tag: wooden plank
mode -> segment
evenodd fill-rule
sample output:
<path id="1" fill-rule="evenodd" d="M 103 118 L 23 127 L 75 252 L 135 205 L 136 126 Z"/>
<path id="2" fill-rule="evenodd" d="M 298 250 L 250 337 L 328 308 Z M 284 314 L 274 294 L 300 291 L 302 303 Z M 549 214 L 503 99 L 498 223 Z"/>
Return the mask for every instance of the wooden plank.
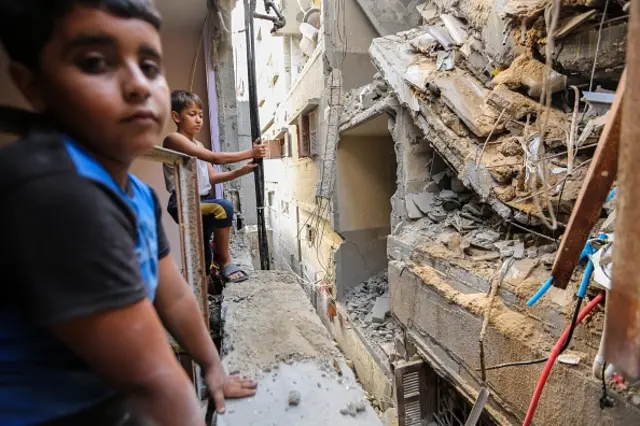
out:
<path id="1" fill-rule="evenodd" d="M 622 112 L 622 101 L 625 88 L 626 70 L 619 84 L 616 96 L 600 139 L 590 167 L 574 208 L 566 230 L 563 236 L 552 272 L 554 279 L 553 285 L 565 290 L 591 231 L 599 218 L 604 202 L 616 177 Z"/>
<path id="2" fill-rule="evenodd" d="M 620 172 L 618 184 L 617 213 L 615 233 L 616 237 L 613 264 L 612 287 L 608 297 L 605 337 L 605 360 L 615 365 L 617 370 L 633 378 L 640 378 L 640 275 L 638 271 L 638 259 L 640 259 L 640 146 L 638 142 L 640 138 L 640 122 L 637 115 L 640 110 L 640 86 L 630 83 L 624 100 L 619 163 Z M 640 82 L 640 2 L 633 1 L 631 5 L 630 30 L 627 57 L 627 63 L 630 82 Z"/>

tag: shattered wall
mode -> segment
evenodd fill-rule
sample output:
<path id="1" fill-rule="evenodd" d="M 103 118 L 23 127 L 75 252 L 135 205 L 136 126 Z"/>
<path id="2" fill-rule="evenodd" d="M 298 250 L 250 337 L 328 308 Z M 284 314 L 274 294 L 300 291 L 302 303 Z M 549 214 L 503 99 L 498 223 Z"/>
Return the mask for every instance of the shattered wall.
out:
<path id="1" fill-rule="evenodd" d="M 607 106 L 593 105 L 581 99 L 574 115 L 575 93 L 569 86 L 576 83 L 579 100 L 593 91 L 606 96 L 616 87 L 624 63 L 626 18 L 620 3 L 613 2 L 604 18 L 604 2 L 563 1 L 553 35 L 552 71 L 544 86 L 547 34 L 543 1 L 433 0 L 418 6 L 424 25 L 405 32 L 373 40 L 370 52 L 374 63 L 401 105 L 391 124 L 398 164 L 398 188 L 392 199 L 392 233 L 388 242 L 390 301 L 392 313 L 405 328 L 407 341 L 422 350 L 469 399 L 474 399 L 480 386 L 478 339 L 491 283 L 498 279 L 502 266 L 507 271 L 491 314 L 486 357 L 487 366 L 544 357 L 569 323 L 583 267 L 579 265 L 567 290 L 552 289 L 532 308 L 525 303 L 549 276 L 559 241 L 576 199 L 606 117 Z M 640 416 L 638 395 L 613 384 L 614 409 L 601 410 L 599 406 L 601 383 L 590 370 L 602 333 L 603 313 L 601 307 L 575 333 L 568 352 L 572 365 L 559 363 L 554 368 L 536 415 L 536 424 L 633 424 Z M 508 423 L 518 424 L 523 418 L 542 367 L 538 365 L 498 368 L 488 372 L 491 412 Z M 552 94 L 546 126 L 542 128 L 540 94 L 548 87 Z M 603 26 L 593 85 L 590 84 L 600 22 Z M 553 212 L 559 223 L 557 231 L 544 226 L 541 214 L 548 219 Z M 539 198 L 544 211 L 535 206 L 534 195 Z"/>

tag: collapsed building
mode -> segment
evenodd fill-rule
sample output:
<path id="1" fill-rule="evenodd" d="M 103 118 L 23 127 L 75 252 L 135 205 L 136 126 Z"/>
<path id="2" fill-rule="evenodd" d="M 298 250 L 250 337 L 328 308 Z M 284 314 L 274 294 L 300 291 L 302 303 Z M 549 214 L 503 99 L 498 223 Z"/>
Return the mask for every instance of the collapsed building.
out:
<path id="1" fill-rule="evenodd" d="M 352 361 L 360 381 L 383 412 L 396 405 L 402 424 L 463 425 L 482 389 L 488 389 L 490 395 L 479 425 L 522 423 L 546 356 L 570 323 L 584 266 L 579 264 L 566 291 L 553 287 L 531 307 L 526 304 L 549 277 L 563 233 L 586 175 L 625 66 L 628 3 L 612 0 L 513 0 L 405 1 L 346 0 L 338 2 L 281 2 L 296 24 L 274 40 L 276 52 L 266 48 L 260 73 L 261 117 L 265 138 L 277 140 L 265 165 L 267 212 L 274 265 L 296 274 L 343 351 Z M 599 359 L 605 310 L 598 308 L 578 327 L 548 381 L 536 413 L 535 424 L 637 424 L 640 417 L 640 394 L 609 367 L 603 376 Z M 609 202 L 592 234 L 611 233 L 615 213 Z M 401 392 L 405 380 L 420 397 Z"/>
<path id="2" fill-rule="evenodd" d="M 421 413 L 436 424 L 462 424 L 484 385 L 491 390 L 482 424 L 516 424 L 523 420 L 541 370 L 540 362 L 569 324 L 584 267 L 578 266 L 566 291 L 553 288 L 532 308 L 526 303 L 550 275 L 562 234 L 577 199 L 624 68 L 627 30 L 623 3 L 605 2 L 563 1 L 557 17 L 547 1 L 432 1 L 416 6 L 423 20 L 417 28 L 373 40 L 369 53 L 378 71 L 373 83 L 347 94 L 343 124 L 349 126 L 375 115 L 387 112 L 397 160 L 397 189 L 392 198 L 391 233 L 388 239 L 388 291 L 367 299 L 369 283 L 364 283 L 345 299 L 343 314 L 352 321 L 349 327 L 374 327 L 385 351 L 373 351 L 382 364 L 421 359 L 426 363 L 425 399 Z M 614 385 L 615 408 L 602 408 L 602 372 L 596 367 L 603 327 L 603 311 L 598 311 L 574 333 L 571 344 L 550 377 L 536 414 L 536 424 L 637 424 L 639 395 L 625 384 Z M 613 212 L 608 207 L 592 235 L 612 231 Z M 381 304 L 387 303 L 391 317 L 379 322 Z M 411 411 L 398 407 L 404 421 L 410 424 Z M 455 389 L 439 390 L 438 381 L 445 381 Z M 480 374 L 481 361 L 487 367 L 485 383 Z M 542 94 L 547 94 L 548 110 L 540 103 Z M 498 286 L 496 301 L 490 297 L 491 289 Z M 481 358 L 478 341 L 482 335 L 484 352 Z M 489 330 L 481 330 L 488 317 Z M 462 416 L 454 420 L 456 408 Z"/>

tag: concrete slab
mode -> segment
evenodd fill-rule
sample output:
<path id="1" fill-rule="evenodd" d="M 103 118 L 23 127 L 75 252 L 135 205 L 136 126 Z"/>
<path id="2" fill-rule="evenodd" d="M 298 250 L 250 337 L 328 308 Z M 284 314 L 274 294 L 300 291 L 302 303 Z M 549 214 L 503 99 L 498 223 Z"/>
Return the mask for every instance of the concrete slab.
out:
<path id="1" fill-rule="evenodd" d="M 376 426 L 381 424 L 372 408 L 364 399 L 364 392 L 356 381 L 353 371 L 347 367 L 344 357 L 335 347 L 335 343 L 317 315 L 303 288 L 292 274 L 273 271 L 259 271 L 252 274 L 248 281 L 228 286 L 224 291 L 223 314 L 224 321 L 223 362 L 228 372 L 238 371 L 259 380 L 259 389 L 256 397 L 240 400 L 229 400 L 227 414 L 218 417 L 216 426 L 260 426 L 293 424 L 297 426 L 344 425 L 367 425 Z M 340 413 L 350 404 L 365 402 L 365 409 L 354 416 Z M 299 392 L 301 401 L 296 407 L 289 404 L 290 392 Z"/>
<path id="2" fill-rule="evenodd" d="M 376 323 L 383 323 L 387 315 L 390 311 L 389 304 L 389 298 L 388 294 L 386 294 L 377 298 L 373 308 L 371 312 L 372 317 L 372 321 Z"/>
<path id="3" fill-rule="evenodd" d="M 278 426 L 285 425 L 308 426 L 323 426 L 328 425 L 343 426 L 364 425 L 371 426 L 382 425 L 372 407 L 367 402 L 365 411 L 358 413 L 354 416 L 341 414 L 341 410 L 347 407 L 349 403 L 356 403 L 364 400 L 364 393 L 356 382 L 351 370 L 345 370 L 343 377 L 339 378 L 336 373 L 328 373 L 314 362 L 301 362 L 290 365 L 284 364 L 269 373 L 261 379 L 259 390 L 255 397 L 245 400 L 228 400 L 227 405 L 228 409 L 226 415 L 218 417 L 217 426 Z M 289 406 L 289 395 L 293 390 L 300 393 L 300 402 L 298 406 Z"/>

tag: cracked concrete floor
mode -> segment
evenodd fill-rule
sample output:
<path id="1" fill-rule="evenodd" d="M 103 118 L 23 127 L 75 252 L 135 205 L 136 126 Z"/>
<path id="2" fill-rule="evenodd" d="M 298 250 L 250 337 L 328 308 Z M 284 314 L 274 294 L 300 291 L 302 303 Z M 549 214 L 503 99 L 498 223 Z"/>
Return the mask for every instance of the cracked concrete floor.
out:
<path id="1" fill-rule="evenodd" d="M 340 425 L 381 425 L 376 413 L 364 398 L 364 393 L 334 342 L 313 308 L 304 290 L 291 274 L 273 271 L 259 271 L 253 273 L 247 282 L 227 286 L 224 292 L 223 314 L 224 322 L 223 362 L 228 372 L 239 372 L 258 379 L 260 383 L 257 395 L 250 399 L 228 401 L 228 413 L 218 417 L 217 425 L 232 426 L 260 426 L 293 424 L 301 426 Z M 344 412 L 349 405 L 365 402 L 364 409 L 353 416 Z M 291 391 L 300 393 L 300 404 L 292 407 L 288 402 Z"/>

